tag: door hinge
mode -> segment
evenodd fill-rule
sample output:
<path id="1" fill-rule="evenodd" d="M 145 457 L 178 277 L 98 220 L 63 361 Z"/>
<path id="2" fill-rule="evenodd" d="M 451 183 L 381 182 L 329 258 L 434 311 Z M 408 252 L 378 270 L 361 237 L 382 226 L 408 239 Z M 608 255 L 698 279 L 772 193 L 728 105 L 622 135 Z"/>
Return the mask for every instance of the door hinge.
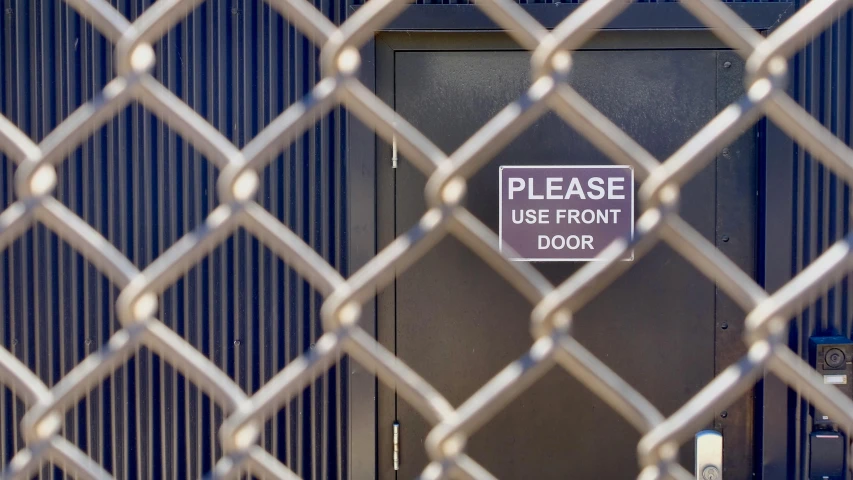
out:
<path id="1" fill-rule="evenodd" d="M 396 170 L 398 163 L 398 156 L 397 149 L 396 136 L 392 136 L 392 168 Z"/>
<path id="2" fill-rule="evenodd" d="M 399 439 L 400 425 L 398 421 L 393 422 L 393 466 L 395 471 L 399 471 L 400 460 L 399 443 Z"/>

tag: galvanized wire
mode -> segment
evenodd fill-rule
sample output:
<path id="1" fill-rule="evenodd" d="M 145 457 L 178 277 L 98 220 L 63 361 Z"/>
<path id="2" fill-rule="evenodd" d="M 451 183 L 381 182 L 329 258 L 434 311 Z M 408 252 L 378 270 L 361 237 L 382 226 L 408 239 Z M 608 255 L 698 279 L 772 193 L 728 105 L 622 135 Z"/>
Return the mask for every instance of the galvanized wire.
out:
<path id="1" fill-rule="evenodd" d="M 110 478 L 109 474 L 60 434 L 63 414 L 143 345 L 154 351 L 222 406 L 227 416 L 218 433 L 224 454 L 208 477 L 229 479 L 245 469 L 264 477 L 299 478 L 257 443 L 262 424 L 345 353 L 375 373 L 434 425 L 425 444 L 431 460 L 421 478 L 495 478 L 464 451 L 467 438 L 551 368 L 562 367 L 610 405 L 643 435 L 638 446 L 639 478 L 693 478 L 676 460 L 677 447 L 702 427 L 708 414 L 726 406 L 747 391 L 767 368 L 850 431 L 853 427 L 853 402 L 821 378 L 783 343 L 788 320 L 853 268 L 853 231 L 771 296 L 679 216 L 679 189 L 755 121 L 766 116 L 841 178 L 853 182 L 853 151 L 812 117 L 784 92 L 788 59 L 853 5 L 853 0 L 812 0 L 765 39 L 718 0 L 684 0 L 681 4 L 747 60 L 746 94 L 719 114 L 670 157 L 659 162 L 567 84 L 573 52 L 629 4 L 623 0 L 589 0 L 550 32 L 511 0 L 482 0 L 477 5 L 531 54 L 531 87 L 448 156 L 359 82 L 360 47 L 410 4 L 403 0 L 371 0 L 337 27 L 305 0 L 266 0 L 321 49 L 322 80 L 300 101 L 290 106 L 241 150 L 149 74 L 155 60 L 153 44 L 202 0 L 159 0 L 132 23 L 103 0 L 66 0 L 114 44 L 118 74 L 93 100 L 77 109 L 38 145 L 0 115 L 0 147 L 16 164 L 16 201 L 0 214 L 0 248 L 5 248 L 38 221 L 54 231 L 122 289 L 116 307 L 122 328 L 50 389 L 7 350 L 0 348 L 0 382 L 14 390 L 29 408 L 20 425 L 27 445 L 3 469 L 2 478 L 28 478 L 45 461 L 55 462 L 77 478 Z M 464 208 L 466 181 L 510 142 L 547 111 L 555 112 L 616 163 L 632 166 L 639 181 L 642 207 L 633 237 L 616 240 L 600 254 L 603 261 L 588 263 L 559 285 L 553 285 L 529 264 L 511 262 L 500 252 L 497 235 Z M 573 315 L 635 263 L 619 261 L 630 248 L 638 259 L 663 240 L 746 309 L 746 355 L 715 378 L 669 418 L 573 338 L 570 331 Z M 349 278 L 344 278 L 306 243 L 253 200 L 263 167 L 321 116 L 340 104 L 390 142 L 393 137 L 401 152 L 429 178 L 425 192 L 429 207 L 418 224 L 392 242 Z M 503 369 L 456 409 L 431 385 L 359 327 L 361 306 L 448 234 L 459 239 L 530 300 L 532 345 L 527 353 Z M 105 238 L 51 195 L 57 181 L 56 166 L 78 145 L 131 101 L 138 101 L 170 125 L 221 170 L 217 185 L 221 203 L 203 222 L 141 271 Z M 203 354 L 155 318 L 159 295 L 239 228 L 245 228 L 289 264 L 326 298 L 320 312 L 325 332 L 312 350 L 295 359 L 250 397 Z"/>

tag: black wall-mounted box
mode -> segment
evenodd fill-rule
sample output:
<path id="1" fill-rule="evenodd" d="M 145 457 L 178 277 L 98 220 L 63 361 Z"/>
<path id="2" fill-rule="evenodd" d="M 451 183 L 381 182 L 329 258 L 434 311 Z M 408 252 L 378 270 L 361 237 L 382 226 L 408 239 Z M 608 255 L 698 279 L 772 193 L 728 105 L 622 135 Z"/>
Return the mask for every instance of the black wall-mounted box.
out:
<path id="1" fill-rule="evenodd" d="M 810 438 L 810 447 L 809 480 L 843 480 L 845 477 L 844 468 L 846 453 L 846 447 L 845 436 L 839 432 L 823 431 L 816 431 L 811 433 Z"/>

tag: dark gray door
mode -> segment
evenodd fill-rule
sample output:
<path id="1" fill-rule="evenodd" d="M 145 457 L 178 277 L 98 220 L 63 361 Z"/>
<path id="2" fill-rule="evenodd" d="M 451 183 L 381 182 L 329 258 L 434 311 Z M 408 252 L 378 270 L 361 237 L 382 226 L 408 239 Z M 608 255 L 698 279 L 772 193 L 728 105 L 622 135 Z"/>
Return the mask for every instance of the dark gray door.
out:
<path id="1" fill-rule="evenodd" d="M 665 416 L 674 412 L 724 368 L 715 357 L 715 350 L 737 349 L 738 336 L 716 337 L 739 330 L 743 314 L 722 302 L 716 286 L 666 245 L 660 245 L 639 261 L 599 297 L 576 315 L 574 331 L 579 341 L 647 397 Z M 448 237 L 396 280 L 393 309 L 380 309 L 379 329 L 393 329 L 396 354 L 439 390 L 456 407 L 505 366 L 525 353 L 532 343 L 529 328 L 530 304 L 463 244 Z M 636 445 L 641 435 L 565 371 L 555 368 L 475 434 L 468 444 L 468 453 L 500 479 L 625 479 L 637 477 Z M 732 54 L 711 50 L 605 50 L 577 52 L 572 82 L 580 93 L 660 160 L 667 157 L 709 121 L 739 91 L 740 63 L 724 68 L 720 56 Z M 529 86 L 529 53 L 516 51 L 397 51 L 393 58 L 395 109 L 448 153 L 452 151 L 502 108 Z M 711 242 L 719 242 L 729 214 L 740 219 L 741 231 L 725 231 L 726 243 L 739 242 L 735 257 L 749 271 L 753 271 L 755 162 L 749 134 L 738 145 L 704 170 L 682 192 L 682 216 Z M 498 225 L 498 166 L 504 165 L 608 164 L 612 162 L 554 114 L 546 115 L 470 181 L 466 207 L 496 232 Z M 393 406 L 380 402 L 380 423 L 393 416 L 401 423 L 401 467 L 397 479 L 415 478 L 427 464 L 423 443 L 430 426 L 400 397 Z M 405 159 L 379 183 L 394 184 L 396 212 L 379 221 L 394 222 L 395 236 L 407 231 L 425 211 L 424 176 Z M 725 433 L 726 451 L 730 479 L 749 476 L 751 412 L 740 412 L 739 424 Z M 561 282 L 583 265 L 576 263 L 540 263 L 535 265 L 554 283 Z M 692 470 L 692 445 L 682 447 L 681 460 Z M 726 429 L 719 414 L 708 418 L 708 427 Z M 394 478 L 387 465 L 380 465 L 380 478 Z"/>

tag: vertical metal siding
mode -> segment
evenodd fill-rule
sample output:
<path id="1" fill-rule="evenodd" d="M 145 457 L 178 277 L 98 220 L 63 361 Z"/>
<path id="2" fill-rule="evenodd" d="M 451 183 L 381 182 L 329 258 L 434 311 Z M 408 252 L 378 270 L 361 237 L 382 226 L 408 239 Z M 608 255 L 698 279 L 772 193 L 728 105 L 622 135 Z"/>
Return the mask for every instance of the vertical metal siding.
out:
<path id="1" fill-rule="evenodd" d="M 132 105 L 96 132 L 60 166 L 56 196 L 142 268 L 203 221 L 216 204 L 215 183 L 218 172 L 196 150 L 140 105 Z M 313 86 L 319 77 L 316 49 L 261 0 L 207 0 L 157 44 L 156 77 L 240 147 Z M 160 319 L 228 373 L 245 390 L 251 394 L 299 354 L 311 348 L 320 333 L 319 295 L 263 245 L 241 230 L 194 268 L 162 295 Z M 118 478 L 199 478 L 221 455 L 216 434 L 224 416 L 220 407 L 158 356 L 144 348 L 66 414 L 64 434 Z M 119 328 L 113 312 L 118 289 L 48 229 L 38 226 L 0 255 L 0 341 L 50 386 L 101 345 Z M 80 105 L 92 99 L 114 75 L 113 47 L 70 7 L 57 0 L 3 0 L 0 32 L 0 111 L 38 142 Z M 346 116 L 336 109 L 279 156 L 264 172 L 257 200 L 343 272 L 345 209 L 344 156 Z M 318 380 L 264 426 L 261 444 L 305 478 L 344 478 L 346 474 L 346 361 Z M 6 464 L 23 445 L 18 428 L 25 406 L 5 387 L 0 394 L 0 462 Z M 0 209 L 14 201 L 12 162 L 0 155 Z M 346 14 L 345 1 L 317 0 L 316 5 L 338 24 Z M 153 1 L 116 0 L 113 5 L 133 20 Z M 41 478 L 64 478 L 60 469 L 45 465 Z"/>
<path id="2" fill-rule="evenodd" d="M 141 268 L 202 221 L 215 204 L 216 169 L 162 122 L 138 106 L 130 106 L 81 145 L 59 169 L 58 198 L 94 226 Z M 260 0 L 208 0 L 157 44 L 157 77 L 240 147 L 288 105 L 306 93 L 317 79 L 316 49 Z M 235 235 L 162 295 L 161 319 L 230 374 L 248 393 L 256 390 L 290 360 L 311 347 L 319 332 L 319 296 L 291 270 L 244 231 Z M 223 415 L 218 405 L 145 348 L 66 414 L 64 434 L 119 478 L 197 478 L 221 455 L 215 435 Z M 0 254 L 0 342 L 51 385 L 107 340 L 117 327 L 112 308 L 118 291 L 97 270 L 41 225 Z M 80 105 L 91 99 L 114 75 L 112 45 L 60 0 L 0 0 L 0 111 L 38 141 Z M 259 201 L 342 270 L 346 271 L 345 115 L 337 109 L 298 140 L 263 172 Z M 346 364 L 320 379 L 265 425 L 262 444 L 305 478 L 342 478 L 346 476 Z M 848 13 L 795 59 L 791 83 L 796 99 L 843 140 L 851 144 L 853 14 Z M 801 149 L 795 147 L 792 274 L 798 272 L 849 229 L 850 189 Z M 791 328 L 791 345 L 805 355 L 810 335 L 834 332 L 853 336 L 850 301 L 853 285 L 846 279 L 804 311 Z M 24 445 L 17 430 L 25 405 L 5 386 L 0 393 L 0 461 L 6 462 Z M 803 474 L 808 426 L 807 404 L 798 397 L 791 418 L 793 470 Z M 13 164 L 0 154 L 0 209 L 14 201 Z M 347 0 L 315 0 L 315 4 L 337 23 L 346 15 Z M 133 20 L 151 1 L 113 0 L 114 5 Z M 63 478 L 61 470 L 45 465 L 42 478 Z M 466 0 L 418 0 L 422 3 L 462 3 Z"/>
<path id="3" fill-rule="evenodd" d="M 818 120 L 848 145 L 853 145 L 853 73 L 851 67 L 853 52 L 853 13 L 847 12 L 829 29 L 819 36 L 792 61 L 791 85 L 794 97 Z M 850 229 L 850 187 L 801 148 L 794 145 L 792 153 L 794 160 L 793 184 L 794 208 L 792 216 L 794 226 L 791 272 L 797 274 Z M 838 334 L 853 337 L 853 322 L 850 299 L 853 292 L 853 284 L 847 277 L 806 308 L 795 320 L 790 331 L 790 346 L 807 358 L 809 337 L 815 335 Z M 790 430 L 793 450 L 790 459 L 790 468 L 799 475 L 794 478 L 805 478 L 807 467 L 806 446 L 811 423 L 808 403 L 794 392 L 790 391 L 792 410 Z"/>

